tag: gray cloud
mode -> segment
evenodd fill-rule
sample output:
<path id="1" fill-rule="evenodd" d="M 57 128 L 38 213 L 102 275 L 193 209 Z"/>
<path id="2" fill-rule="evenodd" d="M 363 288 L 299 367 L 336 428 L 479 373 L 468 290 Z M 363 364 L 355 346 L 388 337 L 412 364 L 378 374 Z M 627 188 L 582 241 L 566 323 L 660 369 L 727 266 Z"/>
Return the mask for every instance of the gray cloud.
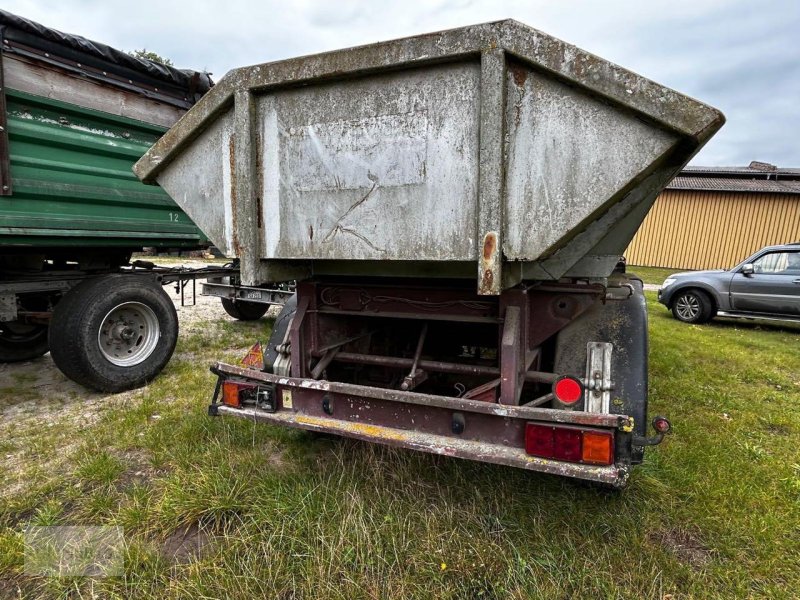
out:
<path id="1" fill-rule="evenodd" d="M 491 20 L 513 17 L 723 110 L 729 122 L 692 162 L 710 165 L 742 165 L 755 158 L 786 166 L 800 166 L 800 111 L 796 108 L 800 95 L 800 4 L 794 0 L 778 0 L 755 3 L 742 0 L 663 0 L 637 1 L 543 0 L 432 0 L 427 2 L 348 0 L 338 2 L 307 0 L 293 2 L 228 0 L 224 3 L 180 0 L 171 1 L 63 0 L 57 4 L 40 0 L 5 0 L 5 9 L 56 28 L 127 49 L 146 47 L 172 59 L 180 67 L 211 70 L 218 80 L 230 68 Z"/>

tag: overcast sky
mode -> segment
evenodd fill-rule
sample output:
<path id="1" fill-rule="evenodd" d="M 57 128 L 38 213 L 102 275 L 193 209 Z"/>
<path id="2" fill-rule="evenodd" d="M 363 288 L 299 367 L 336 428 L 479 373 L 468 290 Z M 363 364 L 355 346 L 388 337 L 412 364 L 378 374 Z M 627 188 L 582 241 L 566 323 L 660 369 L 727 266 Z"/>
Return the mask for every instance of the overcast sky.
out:
<path id="1" fill-rule="evenodd" d="M 765 1 L 739 0 L 595 0 L 551 0 L 547 1 L 475 0 L 390 1 L 368 0 L 320 1 L 226 0 L 222 3 L 200 0 L 64 0 L 47 2 L 38 0 L 4 0 L 2 8 L 57 29 L 83 36 L 125 50 L 145 48 L 172 59 L 177 67 L 211 70 L 217 81 L 230 68 L 509 17 L 516 19 L 723 110 L 728 122 L 692 162 L 696 165 L 745 165 L 755 159 L 787 167 L 800 166 L 800 0 Z"/>

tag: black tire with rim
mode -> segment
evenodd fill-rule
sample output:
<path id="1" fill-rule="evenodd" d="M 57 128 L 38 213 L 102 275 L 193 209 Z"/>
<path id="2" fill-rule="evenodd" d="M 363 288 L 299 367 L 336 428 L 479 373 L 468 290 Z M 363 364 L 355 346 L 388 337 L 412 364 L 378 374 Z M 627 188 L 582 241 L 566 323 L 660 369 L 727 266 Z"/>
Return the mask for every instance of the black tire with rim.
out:
<path id="1" fill-rule="evenodd" d="M 177 311 L 169 297 L 155 281 L 134 276 L 115 274 L 85 281 L 69 291 L 56 306 L 50 325 L 50 351 L 55 364 L 69 378 L 87 387 L 104 392 L 117 392 L 140 387 L 151 381 L 164 367 L 173 353 L 178 335 Z"/>
<path id="2" fill-rule="evenodd" d="M 238 320 L 247 321 L 257 320 L 264 316 L 269 308 L 269 304 L 264 304 L 239 300 L 234 300 L 223 298 L 221 300 L 224 310 L 232 317 Z"/>
<path id="3" fill-rule="evenodd" d="M 705 292 L 695 289 L 687 289 L 678 292 L 672 302 L 672 312 L 675 318 L 683 322 L 697 324 L 704 323 L 708 321 L 712 318 L 714 310 L 713 302 Z"/>
<path id="4" fill-rule="evenodd" d="M 0 323 L 0 363 L 19 362 L 34 359 L 47 353 L 49 349 L 47 325 L 29 324 L 15 321 Z"/>

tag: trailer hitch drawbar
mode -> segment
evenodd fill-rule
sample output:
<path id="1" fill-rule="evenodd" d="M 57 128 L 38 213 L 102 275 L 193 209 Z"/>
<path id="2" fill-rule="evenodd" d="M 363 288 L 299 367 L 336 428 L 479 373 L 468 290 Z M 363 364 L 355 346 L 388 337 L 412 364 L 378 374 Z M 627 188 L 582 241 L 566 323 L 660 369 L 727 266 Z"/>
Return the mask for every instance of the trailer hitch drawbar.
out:
<path id="1" fill-rule="evenodd" d="M 670 421 L 666 417 L 660 416 L 656 416 L 651 423 L 652 427 L 656 431 L 656 435 L 651 437 L 634 436 L 632 439 L 632 445 L 641 447 L 648 446 L 654 446 L 660 444 L 663 440 L 665 436 L 671 432 L 672 428 Z"/>

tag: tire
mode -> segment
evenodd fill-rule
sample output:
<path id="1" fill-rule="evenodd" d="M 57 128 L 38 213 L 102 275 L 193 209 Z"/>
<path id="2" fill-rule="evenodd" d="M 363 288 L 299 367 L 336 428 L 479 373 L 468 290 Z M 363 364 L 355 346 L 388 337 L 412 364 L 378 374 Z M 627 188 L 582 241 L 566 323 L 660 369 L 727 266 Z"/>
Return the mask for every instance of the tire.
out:
<path id="1" fill-rule="evenodd" d="M 232 317 L 238 320 L 247 321 L 257 320 L 264 316 L 271 305 L 239 300 L 231 300 L 223 297 L 221 300 L 224 310 Z"/>
<path id="2" fill-rule="evenodd" d="M 170 359 L 177 341 L 178 323 L 176 310 L 169 297 L 155 281 L 135 276 L 114 274 L 88 280 L 71 289 L 55 307 L 50 326 L 50 351 L 56 366 L 70 379 L 94 390 L 113 393 L 140 387 L 154 379 Z"/>
<path id="3" fill-rule="evenodd" d="M 20 362 L 33 359 L 43 355 L 49 351 L 48 334 L 48 325 L 25 324 L 17 321 L 0 323 L 0 363 Z"/>
<path id="4" fill-rule="evenodd" d="M 672 312 L 674 317 L 683 322 L 695 324 L 700 324 L 708 322 L 714 316 L 714 305 L 710 297 L 705 292 L 695 289 L 680 290 L 674 298 L 672 302 Z"/>

